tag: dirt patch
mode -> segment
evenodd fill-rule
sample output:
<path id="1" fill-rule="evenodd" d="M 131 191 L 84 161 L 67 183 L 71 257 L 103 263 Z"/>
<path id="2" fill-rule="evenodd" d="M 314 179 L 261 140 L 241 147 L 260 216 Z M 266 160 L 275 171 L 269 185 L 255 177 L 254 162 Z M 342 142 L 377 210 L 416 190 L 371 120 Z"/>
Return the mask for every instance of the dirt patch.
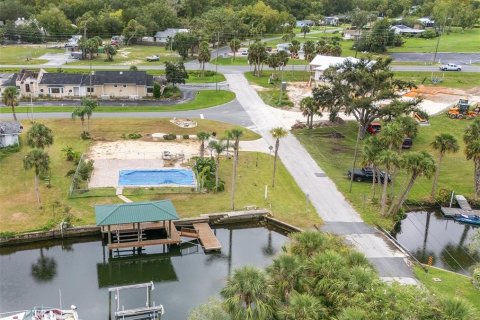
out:
<path id="1" fill-rule="evenodd" d="M 287 94 L 290 100 L 293 104 L 293 107 L 289 110 L 295 111 L 299 111 L 300 109 L 300 103 L 303 98 L 307 97 L 312 95 L 312 88 L 308 86 L 307 82 L 292 82 L 287 85 Z"/>

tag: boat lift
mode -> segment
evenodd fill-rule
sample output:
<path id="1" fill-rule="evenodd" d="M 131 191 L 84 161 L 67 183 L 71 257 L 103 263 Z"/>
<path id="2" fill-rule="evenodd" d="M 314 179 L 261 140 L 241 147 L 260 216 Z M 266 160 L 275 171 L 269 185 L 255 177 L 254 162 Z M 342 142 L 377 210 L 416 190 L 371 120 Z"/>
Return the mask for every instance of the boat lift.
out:
<path id="1" fill-rule="evenodd" d="M 150 282 L 139 284 L 120 286 L 116 287 L 112 287 L 108 289 L 109 293 L 109 319 L 112 320 L 111 311 L 111 296 L 113 291 L 115 294 L 116 306 L 116 310 L 114 313 L 114 318 L 112 318 L 116 320 L 133 319 L 137 319 L 160 320 L 162 315 L 164 314 L 164 309 L 162 305 L 156 306 L 154 301 L 152 306 L 151 291 L 155 289 L 153 281 Z M 127 289 L 137 289 L 140 288 L 147 288 L 147 297 L 145 307 L 142 307 L 130 309 L 125 309 L 123 305 L 121 307 L 120 300 L 120 291 Z"/>

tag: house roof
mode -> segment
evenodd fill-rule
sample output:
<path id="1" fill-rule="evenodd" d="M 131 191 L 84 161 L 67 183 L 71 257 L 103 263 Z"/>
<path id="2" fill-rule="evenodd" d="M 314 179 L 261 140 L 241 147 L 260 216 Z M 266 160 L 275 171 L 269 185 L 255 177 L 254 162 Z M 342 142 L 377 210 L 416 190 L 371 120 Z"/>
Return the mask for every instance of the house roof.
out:
<path id="1" fill-rule="evenodd" d="M 400 33 L 411 33 L 413 34 L 422 33 L 426 30 L 421 30 L 408 27 L 409 26 L 401 25 L 395 25 L 391 27 L 395 32 Z"/>
<path id="2" fill-rule="evenodd" d="M 166 30 L 162 31 L 158 31 L 155 35 L 156 38 L 166 38 L 170 36 L 171 37 L 175 36 L 175 34 L 182 32 L 189 32 L 189 29 L 177 28 L 167 28 Z"/>
<path id="3" fill-rule="evenodd" d="M 321 71 L 325 70 L 330 67 L 335 65 L 344 63 L 347 59 L 353 62 L 358 62 L 359 60 L 355 58 L 351 57 L 340 57 L 321 55 L 316 55 L 314 59 L 310 62 L 310 66 L 314 67 L 314 70 Z"/>
<path id="4" fill-rule="evenodd" d="M 40 84 L 55 85 L 79 85 L 82 83 L 82 79 L 87 76 L 82 74 L 64 73 L 44 73 L 40 82 Z"/>
<path id="5" fill-rule="evenodd" d="M 144 71 L 96 71 L 92 78 L 91 85 L 116 84 L 133 84 L 138 85 L 153 86 L 153 76 L 148 74 Z M 90 81 L 90 76 L 86 75 L 83 79 L 82 85 L 89 85 Z"/>
<path id="6" fill-rule="evenodd" d="M 23 126 L 21 126 L 21 124 L 17 122 L 0 122 L 0 135 L 19 134 L 22 132 Z"/>
<path id="7" fill-rule="evenodd" d="M 2 83 L 1 84 L 2 87 L 15 86 L 16 86 L 16 80 L 18 76 L 18 73 L 14 73 L 14 74 L 10 76 L 7 80 Z"/>
<path id="8" fill-rule="evenodd" d="M 100 205 L 95 206 L 96 225 L 99 226 L 134 223 L 141 222 L 150 222 L 176 220 L 179 219 L 175 208 L 170 200 L 159 200 L 161 201 L 143 202 L 138 202 L 118 204 Z"/>

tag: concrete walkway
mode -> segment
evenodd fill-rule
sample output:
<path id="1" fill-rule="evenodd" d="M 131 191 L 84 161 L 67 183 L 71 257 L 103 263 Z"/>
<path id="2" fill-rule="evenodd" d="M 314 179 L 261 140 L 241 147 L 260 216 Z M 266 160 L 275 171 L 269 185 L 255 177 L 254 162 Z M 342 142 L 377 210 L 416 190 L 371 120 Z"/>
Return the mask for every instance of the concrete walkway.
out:
<path id="1" fill-rule="evenodd" d="M 310 199 L 318 213 L 325 222 L 324 230 L 330 232 L 342 235 L 369 259 L 376 267 L 381 277 L 387 281 L 397 280 L 409 284 L 416 284 L 417 282 L 412 272 L 408 266 L 406 256 L 401 252 L 373 228 L 364 223 L 359 215 L 337 189 L 332 180 L 328 178 L 324 172 L 300 143 L 293 135 L 290 134 L 281 141 L 279 152 L 280 157 L 283 163 L 292 175 L 299 186 Z M 274 127 L 285 127 L 283 123 L 261 99 L 253 88 L 249 86 L 246 78 L 241 74 L 225 74 L 231 90 L 236 93 L 238 102 L 242 105 L 254 124 L 252 129 L 262 135 L 268 145 L 274 145 L 274 140 L 268 131 Z"/>

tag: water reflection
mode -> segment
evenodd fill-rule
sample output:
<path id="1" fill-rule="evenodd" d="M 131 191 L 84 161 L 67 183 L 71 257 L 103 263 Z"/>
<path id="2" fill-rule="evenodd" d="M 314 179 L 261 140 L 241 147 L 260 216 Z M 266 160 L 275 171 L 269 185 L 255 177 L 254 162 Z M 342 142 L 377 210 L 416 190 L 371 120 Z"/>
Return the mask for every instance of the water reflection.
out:
<path id="1" fill-rule="evenodd" d="M 31 274 L 34 279 L 38 282 L 49 282 L 55 277 L 57 264 L 54 258 L 52 257 L 45 256 L 43 248 L 40 248 L 40 256 L 35 263 L 31 264 Z"/>
<path id="2" fill-rule="evenodd" d="M 176 249 L 165 249 L 160 246 L 146 247 L 143 254 L 135 254 L 130 250 L 129 256 L 125 256 L 126 252 L 117 257 L 115 253 L 109 258 L 108 250 L 104 250 L 100 238 L 79 238 L 74 240 L 37 243 L 32 245 L 4 248 L 0 248 L 0 311 L 25 309 L 34 305 L 59 306 L 59 290 L 61 288 L 63 307 L 74 304 L 79 308 L 82 319 L 107 319 L 109 310 L 108 305 L 108 287 L 153 281 L 156 289 L 152 293 L 152 300 L 165 307 L 166 313 L 162 320 L 175 319 L 186 319 L 189 312 L 194 306 L 204 303 L 212 296 L 218 296 L 228 277 L 235 268 L 248 264 L 260 267 L 265 267 L 270 264 L 274 254 L 279 252 L 287 239 L 285 235 L 260 227 L 244 229 L 216 229 L 216 234 L 223 247 L 220 253 L 205 254 L 202 248 L 192 243 Z M 132 293 L 123 294 L 122 306 L 125 302 L 125 308 L 144 305 L 143 294 Z M 40 279 L 50 279 L 40 282 L 32 272 L 32 264 L 39 271 Z"/>
<path id="3" fill-rule="evenodd" d="M 414 255 L 417 259 L 423 263 L 428 263 L 429 256 L 433 258 L 433 265 L 466 274 L 471 272 L 470 268 L 475 264 L 480 262 L 480 254 L 469 252 L 468 245 L 474 232 L 478 227 L 469 225 L 461 224 L 449 219 L 444 219 L 443 215 L 439 212 L 433 211 L 428 212 L 422 211 L 418 212 L 410 212 L 405 219 L 400 222 L 392 232 L 393 236 Z"/>

